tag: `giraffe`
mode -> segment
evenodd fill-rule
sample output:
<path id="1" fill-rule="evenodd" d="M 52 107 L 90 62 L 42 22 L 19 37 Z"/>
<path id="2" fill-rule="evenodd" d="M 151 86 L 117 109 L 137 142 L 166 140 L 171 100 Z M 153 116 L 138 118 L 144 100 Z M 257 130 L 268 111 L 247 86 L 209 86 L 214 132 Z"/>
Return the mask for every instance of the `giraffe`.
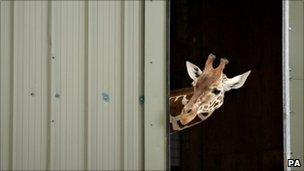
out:
<path id="1" fill-rule="evenodd" d="M 210 54 L 207 59 L 203 71 L 198 67 L 190 62 L 186 61 L 186 65 L 188 74 L 193 81 L 191 87 L 186 88 L 173 91 L 170 94 L 170 133 L 180 131 L 193 126 L 204 121 L 211 116 L 213 112 L 217 109 L 223 104 L 225 92 L 242 87 L 245 82 L 251 71 L 250 70 L 240 75 L 236 76 L 232 78 L 228 78 L 223 72 L 226 64 L 228 64 L 228 60 L 225 58 L 221 58 L 219 66 L 213 69 L 213 62 L 216 56 L 212 54 Z"/>

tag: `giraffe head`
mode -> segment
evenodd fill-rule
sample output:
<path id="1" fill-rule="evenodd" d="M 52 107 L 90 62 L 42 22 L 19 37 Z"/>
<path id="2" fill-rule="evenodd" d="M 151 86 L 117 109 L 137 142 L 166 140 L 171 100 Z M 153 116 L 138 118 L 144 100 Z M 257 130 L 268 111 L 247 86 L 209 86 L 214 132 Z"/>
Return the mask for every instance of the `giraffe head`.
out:
<path id="1" fill-rule="evenodd" d="M 213 112 L 223 104 L 224 93 L 232 89 L 237 89 L 241 87 L 245 82 L 251 71 L 248 71 L 240 75 L 236 76 L 232 78 L 227 78 L 223 71 L 227 63 L 228 65 L 228 60 L 224 58 L 221 58 L 219 66 L 213 69 L 213 62 L 216 55 L 210 54 L 207 59 L 203 71 L 201 71 L 199 67 L 187 61 L 186 63 L 187 69 L 189 75 L 192 79 L 193 91 L 193 95 L 189 101 L 188 100 L 181 112 L 180 116 L 180 120 L 181 124 L 185 125 L 189 123 L 197 116 L 203 121 L 209 117 Z"/>

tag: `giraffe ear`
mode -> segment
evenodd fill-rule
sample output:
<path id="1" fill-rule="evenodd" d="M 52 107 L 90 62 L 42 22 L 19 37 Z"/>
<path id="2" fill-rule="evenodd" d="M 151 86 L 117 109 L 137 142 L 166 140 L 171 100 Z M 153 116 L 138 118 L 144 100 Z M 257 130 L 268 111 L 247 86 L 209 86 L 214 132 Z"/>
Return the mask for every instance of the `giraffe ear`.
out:
<path id="1" fill-rule="evenodd" d="M 250 70 L 242 74 L 229 79 L 229 78 L 225 81 L 223 87 L 225 91 L 229 91 L 231 89 L 237 89 L 243 86 L 247 78 L 251 72 Z"/>
<path id="2" fill-rule="evenodd" d="M 200 74 L 201 76 L 202 71 L 199 69 L 200 68 L 190 62 L 186 61 L 186 65 L 189 76 L 195 81 L 199 76 Z"/>

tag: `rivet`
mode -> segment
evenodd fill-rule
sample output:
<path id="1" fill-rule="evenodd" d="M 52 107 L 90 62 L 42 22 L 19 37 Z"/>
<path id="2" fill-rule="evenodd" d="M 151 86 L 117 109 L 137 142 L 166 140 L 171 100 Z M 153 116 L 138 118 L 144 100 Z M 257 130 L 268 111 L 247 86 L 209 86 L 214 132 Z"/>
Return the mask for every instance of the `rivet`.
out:
<path id="1" fill-rule="evenodd" d="M 152 122 L 150 125 L 151 126 L 153 126 Z"/>
<path id="2" fill-rule="evenodd" d="M 108 102 L 110 101 L 110 97 L 109 94 L 108 94 L 104 92 L 102 92 L 102 97 L 103 101 Z"/>
<path id="3" fill-rule="evenodd" d="M 291 31 L 292 31 L 292 27 L 289 27 L 288 30 Z"/>
<path id="4" fill-rule="evenodd" d="M 36 95 L 32 92 L 29 94 L 32 96 Z"/>
<path id="5" fill-rule="evenodd" d="M 139 102 L 142 106 L 144 103 L 144 96 L 143 95 L 139 97 Z"/>
<path id="6" fill-rule="evenodd" d="M 50 57 L 53 59 L 55 59 L 55 56 Z"/>
<path id="7" fill-rule="evenodd" d="M 56 93 L 55 96 L 57 98 L 61 97 L 60 96 L 60 94 Z"/>
<path id="8" fill-rule="evenodd" d="M 51 120 L 52 123 L 54 123 L 54 120 Z"/>
<path id="9" fill-rule="evenodd" d="M 150 61 L 150 64 L 153 64 L 153 61 Z"/>

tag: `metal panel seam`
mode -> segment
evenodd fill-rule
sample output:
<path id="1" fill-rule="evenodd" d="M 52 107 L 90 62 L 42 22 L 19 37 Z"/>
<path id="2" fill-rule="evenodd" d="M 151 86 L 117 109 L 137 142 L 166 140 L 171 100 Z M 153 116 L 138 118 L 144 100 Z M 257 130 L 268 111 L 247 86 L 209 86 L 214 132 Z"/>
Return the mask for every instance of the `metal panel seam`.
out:
<path id="1" fill-rule="evenodd" d="M 85 1 L 85 65 L 85 69 L 84 67 L 86 77 L 85 78 L 85 82 L 86 82 L 84 86 L 85 90 L 85 115 L 85 126 L 84 124 L 85 132 L 85 136 L 86 140 L 84 146 L 85 160 L 84 164 L 84 168 L 87 170 L 91 169 L 90 168 L 89 162 L 91 157 L 90 156 L 90 141 L 89 137 L 90 131 L 90 122 L 91 116 L 90 118 L 91 111 L 90 113 L 91 110 L 89 106 L 90 96 L 89 89 L 90 85 L 89 85 L 91 81 L 90 76 L 90 70 L 89 72 L 90 65 L 89 67 L 90 63 L 89 58 L 90 58 L 89 53 L 89 28 L 89 2 L 87 1 Z"/>
<path id="2" fill-rule="evenodd" d="M 48 93 L 47 106 L 47 132 L 47 146 L 46 160 L 47 158 L 46 164 L 46 168 L 47 170 L 51 170 L 52 156 L 52 132 L 52 127 L 50 123 L 50 122 L 52 119 L 52 67 L 52 63 L 50 60 L 50 58 L 53 54 L 53 42 L 54 44 L 53 37 L 53 30 L 52 25 L 53 27 L 52 19 L 53 21 L 52 12 L 52 1 L 48 1 L 47 8 L 47 34 L 48 48 L 47 65 L 46 63 L 47 69 L 47 89 Z"/>
<path id="3" fill-rule="evenodd" d="M 125 78 L 124 74 L 125 68 L 125 31 L 124 33 L 125 27 L 125 1 L 122 1 L 121 8 L 121 74 L 120 72 L 121 76 L 121 112 L 122 110 L 121 117 L 121 124 L 122 122 L 121 131 L 122 142 L 121 145 L 121 168 L 124 169 L 125 169 L 125 163 L 126 165 L 125 158 L 125 145 L 124 147 L 125 141 L 125 131 L 124 133 L 125 127 L 125 105 L 124 103 L 125 93 L 124 89 L 125 85 Z"/>

